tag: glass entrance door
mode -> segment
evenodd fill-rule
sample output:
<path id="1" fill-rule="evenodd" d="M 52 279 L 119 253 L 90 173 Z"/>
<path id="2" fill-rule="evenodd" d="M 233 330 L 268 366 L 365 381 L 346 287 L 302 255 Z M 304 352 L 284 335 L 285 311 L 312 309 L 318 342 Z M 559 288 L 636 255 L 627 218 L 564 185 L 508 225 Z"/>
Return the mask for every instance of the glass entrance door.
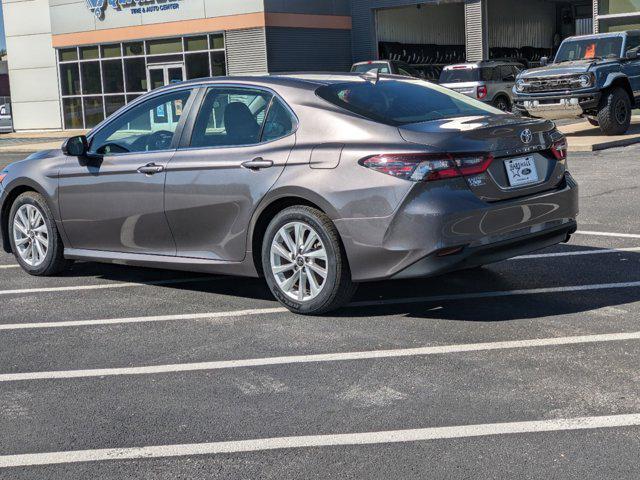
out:
<path id="1" fill-rule="evenodd" d="M 185 78 L 185 73 L 184 64 L 180 63 L 175 64 L 151 65 L 148 66 L 148 81 L 149 89 L 152 90 L 167 85 L 183 81 Z"/>

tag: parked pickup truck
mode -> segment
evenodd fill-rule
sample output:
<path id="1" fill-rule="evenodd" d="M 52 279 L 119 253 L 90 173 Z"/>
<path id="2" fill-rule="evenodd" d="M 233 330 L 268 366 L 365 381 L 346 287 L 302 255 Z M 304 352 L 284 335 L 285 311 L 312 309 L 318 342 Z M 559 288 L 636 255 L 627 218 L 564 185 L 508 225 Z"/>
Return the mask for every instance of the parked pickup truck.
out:
<path id="1" fill-rule="evenodd" d="M 519 74 L 514 85 L 514 113 L 545 119 L 585 118 L 607 135 L 618 135 L 626 133 L 630 125 L 632 109 L 640 104 L 640 31 L 621 32 L 572 37 L 563 41 L 552 63 L 548 64 L 546 59 L 542 58 L 542 67 L 527 70 Z"/>

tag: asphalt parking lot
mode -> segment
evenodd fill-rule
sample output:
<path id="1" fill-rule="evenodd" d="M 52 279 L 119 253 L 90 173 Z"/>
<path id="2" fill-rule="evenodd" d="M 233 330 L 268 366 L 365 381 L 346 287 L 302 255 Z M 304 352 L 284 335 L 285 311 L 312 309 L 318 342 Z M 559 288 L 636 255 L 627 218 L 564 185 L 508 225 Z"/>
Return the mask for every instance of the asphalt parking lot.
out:
<path id="1" fill-rule="evenodd" d="M 77 262 L 63 278 L 33 278 L 21 272 L 10 255 L 0 254 L 0 479 L 329 479 L 333 478 L 632 479 L 640 478 L 640 194 L 640 146 L 596 153 L 571 155 L 570 168 L 581 187 L 580 231 L 570 243 L 477 270 L 455 273 L 438 278 L 362 285 L 352 305 L 331 316 L 308 318 L 283 311 L 260 281 Z"/>

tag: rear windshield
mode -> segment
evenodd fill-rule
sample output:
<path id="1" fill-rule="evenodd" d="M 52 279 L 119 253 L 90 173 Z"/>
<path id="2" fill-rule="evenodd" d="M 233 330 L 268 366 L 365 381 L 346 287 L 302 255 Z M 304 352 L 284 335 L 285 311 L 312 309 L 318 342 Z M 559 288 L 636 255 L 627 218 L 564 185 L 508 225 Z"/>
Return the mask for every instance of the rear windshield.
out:
<path id="1" fill-rule="evenodd" d="M 364 73 L 376 69 L 381 73 L 386 74 L 391 74 L 389 67 L 387 63 L 369 63 L 365 64 L 358 64 L 353 66 L 351 72 Z"/>
<path id="2" fill-rule="evenodd" d="M 376 83 L 364 81 L 356 81 L 326 85 L 317 90 L 318 96 L 338 106 L 365 117 L 383 123 L 397 126 L 455 117 L 472 116 L 485 116 L 489 114 L 501 114 L 505 113 L 480 102 L 442 87 L 421 81 L 382 79 Z"/>
<path id="3" fill-rule="evenodd" d="M 606 37 L 602 38 L 597 38 L 578 40 L 572 40 L 563 42 L 560 47 L 555 59 L 555 63 L 585 59 L 604 58 L 611 56 L 619 57 L 621 53 L 622 41 L 622 37 Z"/>
<path id="4" fill-rule="evenodd" d="M 461 68 L 459 69 L 446 69 L 442 71 L 439 79 L 439 83 L 453 83 L 474 82 L 480 79 L 480 68 Z"/>

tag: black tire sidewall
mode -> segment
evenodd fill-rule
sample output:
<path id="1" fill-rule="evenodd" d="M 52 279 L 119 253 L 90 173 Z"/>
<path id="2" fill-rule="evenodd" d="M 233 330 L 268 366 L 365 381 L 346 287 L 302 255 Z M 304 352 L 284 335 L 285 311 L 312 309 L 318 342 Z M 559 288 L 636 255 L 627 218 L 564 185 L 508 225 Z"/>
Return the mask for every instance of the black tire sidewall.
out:
<path id="1" fill-rule="evenodd" d="M 494 99 L 492 103 L 494 107 L 499 109 L 502 111 L 507 112 L 511 112 L 512 108 L 510 102 L 507 98 L 503 96 L 500 96 L 495 99 Z M 499 106 L 500 102 L 504 102 L 505 107 L 504 109 Z"/>
<path id="2" fill-rule="evenodd" d="M 289 309 L 298 313 L 314 313 L 324 311 L 335 296 L 335 292 L 338 287 L 342 268 L 342 255 L 339 245 L 327 230 L 321 217 L 322 213 L 312 209 L 291 207 L 284 210 L 275 217 L 268 226 L 264 236 L 262 250 L 262 265 L 265 279 L 270 289 L 276 298 Z M 327 254 L 327 277 L 321 293 L 314 299 L 303 302 L 294 301 L 282 291 L 276 281 L 271 269 L 270 258 L 271 245 L 275 236 L 282 226 L 295 221 L 305 223 L 315 230 L 325 247 Z"/>
<path id="3" fill-rule="evenodd" d="M 10 210 L 8 234 L 12 250 L 17 261 L 24 270 L 33 275 L 43 275 L 51 269 L 56 260 L 56 257 L 61 246 L 58 241 L 57 234 L 57 229 L 55 225 L 55 221 L 52 217 L 51 213 L 43 198 L 39 194 L 28 192 L 17 197 Z M 13 223 L 17 212 L 20 207 L 27 204 L 36 207 L 42 215 L 47 226 L 48 231 L 49 245 L 44 262 L 37 267 L 32 266 L 23 261 L 19 254 L 15 244 Z"/>
<path id="4" fill-rule="evenodd" d="M 629 127 L 631 119 L 631 101 L 628 95 L 624 89 L 616 87 L 604 95 L 601 107 L 598 113 L 598 121 L 601 131 L 607 135 L 618 135 L 626 133 Z M 626 107 L 627 115 L 624 123 L 619 123 L 616 117 L 615 109 L 620 101 L 624 102 Z"/>

